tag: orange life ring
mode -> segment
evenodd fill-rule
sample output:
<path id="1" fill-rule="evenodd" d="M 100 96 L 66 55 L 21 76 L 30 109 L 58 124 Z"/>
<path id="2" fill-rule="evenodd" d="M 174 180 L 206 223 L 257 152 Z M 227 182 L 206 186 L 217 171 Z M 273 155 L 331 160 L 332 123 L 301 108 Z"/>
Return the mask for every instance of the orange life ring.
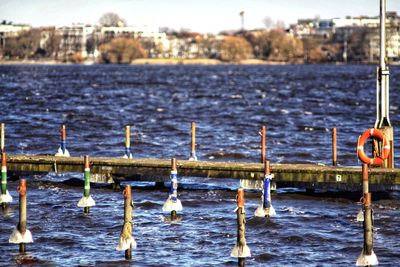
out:
<path id="1" fill-rule="evenodd" d="M 361 136 L 358 141 L 357 148 L 357 154 L 359 159 L 363 162 L 367 164 L 374 165 L 382 165 L 384 162 L 388 157 L 390 153 L 391 149 L 389 142 L 385 135 L 384 136 L 383 132 L 377 129 L 372 128 L 367 130 L 366 130 Z M 372 159 L 367 156 L 364 151 L 364 145 L 366 141 L 366 140 L 371 137 L 377 139 L 382 142 L 383 142 L 383 150 L 382 154 Z"/>

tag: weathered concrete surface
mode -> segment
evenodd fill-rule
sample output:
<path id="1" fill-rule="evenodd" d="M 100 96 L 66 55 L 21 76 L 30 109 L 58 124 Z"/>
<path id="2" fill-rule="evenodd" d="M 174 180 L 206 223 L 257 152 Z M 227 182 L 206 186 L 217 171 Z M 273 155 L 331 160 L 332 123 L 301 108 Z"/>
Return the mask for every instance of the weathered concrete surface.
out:
<path id="1" fill-rule="evenodd" d="M 361 167 L 356 168 L 348 167 L 337 167 L 307 164 L 271 164 L 271 171 L 275 176 L 274 181 L 287 185 L 303 185 L 302 187 L 313 187 L 318 184 L 333 185 L 338 188 L 354 186 L 358 189 L 362 182 L 362 174 Z M 112 158 L 90 158 L 91 173 L 104 175 L 97 175 L 97 182 L 106 182 L 111 176 L 118 180 L 142 180 L 167 181 L 170 173 L 170 160 L 156 159 L 134 159 Z M 263 164 L 255 163 L 221 162 L 217 162 L 178 160 L 178 175 L 183 176 L 221 178 L 252 179 L 263 179 Z M 31 156 L 7 155 L 8 170 L 15 172 L 84 172 L 84 157 Z M 370 184 L 378 186 L 386 186 L 400 185 L 400 169 L 392 169 L 376 168 L 370 170 Z"/>

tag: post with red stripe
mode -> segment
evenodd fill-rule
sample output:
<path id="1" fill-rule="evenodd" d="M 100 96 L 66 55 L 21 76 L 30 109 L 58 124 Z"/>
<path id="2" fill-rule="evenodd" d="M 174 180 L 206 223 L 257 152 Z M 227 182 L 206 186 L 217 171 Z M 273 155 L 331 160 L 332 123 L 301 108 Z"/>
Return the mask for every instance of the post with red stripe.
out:
<path id="1" fill-rule="evenodd" d="M 90 208 L 91 206 L 95 206 L 95 202 L 93 198 L 91 197 L 90 192 L 90 167 L 89 156 L 86 155 L 84 158 L 84 194 L 82 198 L 79 201 L 77 205 L 79 207 L 83 207 L 84 209 L 84 213 L 87 214 L 90 212 Z"/>
<path id="2" fill-rule="evenodd" d="M 177 191 L 178 187 L 177 172 L 177 168 L 176 159 L 172 157 L 171 162 L 171 171 L 170 180 L 171 178 L 170 192 L 169 196 L 165 203 L 163 207 L 163 211 L 166 212 L 171 212 L 171 220 L 176 220 L 177 218 L 177 213 L 178 211 L 182 211 L 183 209 L 181 202 L 178 198 L 178 194 Z"/>
<path id="3" fill-rule="evenodd" d="M 57 154 L 56 152 L 55 156 L 59 156 L 70 157 L 70 154 L 66 147 L 66 127 L 67 126 L 63 125 L 61 127 L 61 136 L 60 147 L 58 149 Z"/>
<path id="4" fill-rule="evenodd" d="M 127 185 L 123 191 L 124 199 L 124 222 L 120 236 L 118 245 L 116 249 L 120 251 L 125 251 L 125 259 L 130 260 L 132 259 L 132 249 L 136 249 L 136 243 L 132 235 L 133 222 L 132 221 L 132 212 L 133 206 L 132 193 L 131 186 Z"/>
<path id="5" fill-rule="evenodd" d="M 3 151 L 1 155 L 1 189 L 0 202 L 2 206 L 3 210 L 4 209 L 7 207 L 8 203 L 12 202 L 12 197 L 9 193 L 7 189 L 7 175 L 6 158 L 6 154 L 4 150 Z"/>
<path id="6" fill-rule="evenodd" d="M 13 231 L 9 239 L 9 243 L 19 244 L 19 250 L 21 253 L 25 253 L 26 249 L 25 243 L 32 243 L 33 241 L 31 232 L 27 228 L 27 194 L 26 179 L 20 179 L 20 183 L 18 188 L 19 194 L 19 214 L 20 212 L 19 222 L 17 226 Z"/>
<path id="7" fill-rule="evenodd" d="M 237 208 L 234 210 L 237 214 L 237 238 L 236 243 L 234 247 L 231 252 L 231 257 L 238 258 L 238 265 L 241 266 L 245 266 L 245 258 L 250 257 L 251 255 L 250 249 L 247 245 L 245 235 L 245 215 L 244 200 L 245 202 L 244 194 L 244 190 L 243 188 L 239 188 L 237 194 L 236 199 L 237 197 Z"/>

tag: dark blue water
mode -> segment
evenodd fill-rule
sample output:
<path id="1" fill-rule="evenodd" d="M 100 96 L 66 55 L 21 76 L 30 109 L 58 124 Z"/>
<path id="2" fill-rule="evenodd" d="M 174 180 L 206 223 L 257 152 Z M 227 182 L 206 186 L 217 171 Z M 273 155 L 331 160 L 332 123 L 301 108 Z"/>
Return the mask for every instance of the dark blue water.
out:
<path id="1" fill-rule="evenodd" d="M 93 156 L 121 157 L 124 151 L 124 125 L 132 125 L 132 152 L 135 157 L 171 158 L 187 159 L 190 151 L 190 121 L 197 121 L 197 153 L 200 160 L 236 161 L 258 162 L 260 157 L 259 128 L 267 124 L 267 157 L 273 162 L 331 163 L 331 127 L 338 127 L 338 160 L 340 165 L 359 165 L 355 152 L 358 135 L 375 123 L 375 66 L 296 65 L 292 66 L 242 66 L 238 65 L 204 66 L 4 66 L 0 67 L 0 121 L 6 123 L 6 151 L 11 154 L 54 154 L 58 146 L 60 124 L 67 124 L 68 148 L 74 157 L 87 154 Z M 9 210 L 2 213 L 0 224 L 0 265 L 9 266 L 30 262 L 36 266 L 234 266 L 237 262 L 228 256 L 236 240 L 235 192 L 230 190 L 181 190 L 180 195 L 184 208 L 181 221 L 177 223 L 164 222 L 161 208 L 168 194 L 166 190 L 134 189 L 133 196 L 135 203 L 134 235 L 139 247 L 134 251 L 134 262 L 125 262 L 123 254 L 115 250 L 123 220 L 123 201 L 122 192 L 100 187 L 91 191 L 97 204 L 89 216 L 84 216 L 76 204 L 83 193 L 81 188 L 60 183 L 72 177 L 83 178 L 78 174 L 66 174 L 62 176 L 52 174 L 42 178 L 28 177 L 28 227 L 32 232 L 35 243 L 28 245 L 29 256 L 19 256 L 17 246 L 8 244 L 8 238 L 18 220 L 17 181 L 9 182 L 9 189 L 15 200 Z M 356 201 L 338 197 L 322 198 L 279 190 L 272 200 L 279 216 L 271 219 L 259 219 L 252 216 L 259 202 L 259 192 L 246 192 L 247 240 L 253 256 L 247 261 L 249 266 L 353 266 L 362 248 L 362 225 L 355 220 L 359 207 Z M 400 261 L 399 204 L 394 200 L 374 201 L 375 217 L 375 251 L 382 266 L 394 266 Z M 392 66 L 390 79 L 391 91 L 390 118 L 394 126 L 399 125 L 399 97 L 400 67 Z M 398 135 L 395 129 L 395 150 L 397 159 L 399 150 Z M 232 189 L 237 187 L 237 181 L 228 181 L 224 186 Z M 185 178 L 187 184 L 204 182 L 195 178 Z M 218 185 L 216 181 L 206 180 L 207 184 Z"/>

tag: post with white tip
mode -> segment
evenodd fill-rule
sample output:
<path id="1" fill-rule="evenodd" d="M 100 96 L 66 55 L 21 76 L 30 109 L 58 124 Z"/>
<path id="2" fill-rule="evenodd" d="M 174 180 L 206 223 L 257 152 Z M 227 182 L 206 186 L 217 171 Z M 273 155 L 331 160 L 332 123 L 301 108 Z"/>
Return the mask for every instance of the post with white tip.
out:
<path id="1" fill-rule="evenodd" d="M 89 156 L 86 155 L 84 158 L 84 194 L 82 198 L 79 201 L 77 205 L 79 207 L 83 207 L 84 209 L 84 213 L 87 214 L 90 212 L 90 208 L 91 206 L 95 206 L 95 202 L 93 198 L 91 197 L 90 192 L 90 169 Z"/>
<path id="2" fill-rule="evenodd" d="M 271 194 L 271 183 L 272 179 L 274 176 L 270 172 L 270 163 L 267 159 L 264 163 L 264 184 L 262 192 L 261 201 L 261 203 L 257 209 L 256 208 L 255 215 L 257 217 L 268 217 L 275 216 L 276 214 L 275 210 L 272 205 Z"/>
<path id="3" fill-rule="evenodd" d="M 7 175 L 6 158 L 6 154 L 3 149 L 1 156 L 2 154 L 1 161 L 1 189 L 0 202 L 2 206 L 3 210 L 4 209 L 7 207 L 8 203 L 12 202 L 12 197 L 9 193 L 7 189 Z"/>
<path id="4" fill-rule="evenodd" d="M 246 243 L 245 234 L 245 219 L 244 196 L 244 191 L 243 187 L 238 189 L 237 198 L 237 207 L 235 211 L 237 212 L 237 240 L 235 245 L 232 251 L 231 252 L 231 257 L 238 258 L 238 266 L 245 266 L 245 258 L 251 256 L 250 250 Z"/>
<path id="5" fill-rule="evenodd" d="M 130 127 L 128 124 L 125 128 L 126 137 L 125 146 L 125 155 L 122 157 L 125 158 L 132 159 L 132 155 L 130 145 Z"/>
<path id="6" fill-rule="evenodd" d="M 363 207 L 363 218 L 364 240 L 363 247 L 362 251 L 356 262 L 356 266 L 369 266 L 378 265 L 378 260 L 373 250 L 373 218 L 372 213 L 373 213 L 371 205 L 371 193 L 368 192 L 368 186 L 364 185 L 368 183 L 368 173 L 369 172 L 365 171 L 365 177 L 363 171 L 363 195 L 362 199 Z M 367 168 L 363 167 L 363 170 Z"/>
<path id="7" fill-rule="evenodd" d="M 131 186 L 127 185 L 123 191 L 124 199 L 124 222 L 120 236 L 118 245 L 116 249 L 120 251 L 125 251 L 125 259 L 130 260 L 132 259 L 132 249 L 136 249 L 136 243 L 132 235 L 133 222 L 132 221 L 132 212 L 133 208 L 132 193 Z"/>
<path id="8" fill-rule="evenodd" d="M 66 147 L 66 127 L 67 126 L 63 125 L 61 127 L 61 136 L 60 147 L 58 149 L 57 154 L 56 152 L 55 156 L 59 156 L 70 157 L 70 154 Z"/>
<path id="9" fill-rule="evenodd" d="M 33 241 L 31 232 L 27 228 L 27 205 L 26 194 L 27 196 L 26 180 L 21 178 L 18 190 L 19 192 L 19 214 L 20 212 L 19 222 L 17 226 L 13 231 L 9 239 L 9 243 L 19 244 L 19 253 L 26 253 L 26 248 L 25 243 L 32 243 Z"/>
<path id="10" fill-rule="evenodd" d="M 177 191 L 178 187 L 177 172 L 177 168 L 176 159 L 172 157 L 171 162 L 171 173 L 170 177 L 171 181 L 170 192 L 169 196 L 165 203 L 163 207 L 163 211 L 166 212 L 171 212 L 171 221 L 177 219 L 177 211 L 182 211 L 183 209 L 181 202 L 178 198 Z"/>
<path id="11" fill-rule="evenodd" d="M 195 141 L 196 135 L 196 126 L 195 122 L 192 122 L 191 125 L 191 150 L 189 160 L 192 161 L 197 161 L 196 150 L 196 145 Z"/>

